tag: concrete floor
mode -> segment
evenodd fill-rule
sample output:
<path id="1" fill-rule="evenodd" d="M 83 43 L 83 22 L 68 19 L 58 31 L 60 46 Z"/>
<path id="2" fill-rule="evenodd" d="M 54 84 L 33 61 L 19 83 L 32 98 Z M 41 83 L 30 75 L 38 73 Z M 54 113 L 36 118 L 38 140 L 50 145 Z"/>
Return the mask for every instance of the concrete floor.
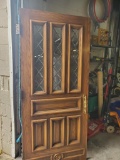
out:
<path id="1" fill-rule="evenodd" d="M 0 160 L 14 160 L 16 159 L 14 159 L 9 156 L 5 154 L 1 154 L 3 155 L 0 155 Z M 17 158 L 16 160 L 22 160 L 22 158 Z"/>
<path id="2" fill-rule="evenodd" d="M 88 157 L 92 157 L 91 158 L 90 160 L 120 160 L 120 134 L 111 134 L 103 133 L 99 133 L 99 134 L 89 140 L 88 145 Z"/>
<path id="3" fill-rule="evenodd" d="M 90 157 L 90 160 L 120 160 L 120 134 L 111 134 L 103 133 L 99 133 L 99 134 L 95 136 L 88 141 L 88 150 L 87 157 Z M 0 155 L 0 160 L 13 160 L 12 158 L 4 154 L 2 155 Z M 21 160 L 21 158 L 17 158 L 16 160 Z"/>

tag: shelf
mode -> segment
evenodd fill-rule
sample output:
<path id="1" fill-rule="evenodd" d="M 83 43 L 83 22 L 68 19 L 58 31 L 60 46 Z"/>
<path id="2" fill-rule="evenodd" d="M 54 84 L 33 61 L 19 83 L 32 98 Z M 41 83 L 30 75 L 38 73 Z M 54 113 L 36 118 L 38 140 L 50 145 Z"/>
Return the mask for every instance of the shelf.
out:
<path id="1" fill-rule="evenodd" d="M 97 45 L 91 44 L 91 47 L 104 48 L 116 48 L 112 46 L 107 46 Z"/>
<path id="2" fill-rule="evenodd" d="M 101 59 L 97 60 L 93 59 L 90 59 L 90 62 L 103 62 L 101 61 L 106 62 L 113 62 L 115 60 L 113 59 Z"/>

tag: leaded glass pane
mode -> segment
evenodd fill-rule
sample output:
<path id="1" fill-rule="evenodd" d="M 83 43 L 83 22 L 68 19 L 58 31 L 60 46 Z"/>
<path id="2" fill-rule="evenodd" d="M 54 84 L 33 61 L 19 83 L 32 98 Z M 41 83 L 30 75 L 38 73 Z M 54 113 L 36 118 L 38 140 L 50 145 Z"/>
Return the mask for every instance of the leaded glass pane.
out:
<path id="1" fill-rule="evenodd" d="M 62 66 L 62 28 L 60 27 L 53 27 L 53 91 L 61 90 L 61 80 L 62 76 L 61 78 L 61 74 L 62 70 L 61 72 Z"/>
<path id="2" fill-rule="evenodd" d="M 70 61 L 70 90 L 77 89 L 78 89 L 78 66 L 79 50 L 79 29 L 77 29 L 71 28 L 71 46 Z"/>
<path id="3" fill-rule="evenodd" d="M 34 84 L 34 92 L 37 91 L 44 91 L 44 63 L 43 65 L 44 60 L 43 47 L 43 26 L 41 24 L 37 23 L 33 23 L 33 32 L 32 30 L 33 34 L 32 32 L 33 36 L 33 40 L 32 38 L 33 42 L 33 70 L 34 76 L 33 74 L 34 78 L 33 82 Z"/>

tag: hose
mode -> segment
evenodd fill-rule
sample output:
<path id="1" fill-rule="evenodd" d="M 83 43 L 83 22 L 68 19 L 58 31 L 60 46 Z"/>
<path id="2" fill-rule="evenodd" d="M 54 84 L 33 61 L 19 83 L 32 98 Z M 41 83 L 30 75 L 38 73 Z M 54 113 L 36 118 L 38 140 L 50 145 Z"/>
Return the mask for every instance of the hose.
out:
<path id="1" fill-rule="evenodd" d="M 103 18 L 99 19 L 101 18 L 97 18 L 99 17 L 96 15 L 95 4 L 96 6 L 96 0 L 89 0 L 89 4 L 88 9 L 90 18 L 91 18 L 95 25 L 99 26 L 99 23 L 101 23 L 105 22 L 110 15 L 111 11 L 111 4 L 110 0 L 102 0 L 104 5 L 105 10 Z"/>
<path id="2" fill-rule="evenodd" d="M 18 69 L 19 74 L 18 77 L 19 80 L 18 85 L 18 113 L 20 125 L 21 131 L 22 129 L 22 125 L 21 110 L 21 72 L 20 67 L 21 69 L 20 62 L 21 64 L 20 60 L 21 62 L 20 55 L 20 33 L 18 36 L 18 64 L 19 62 Z M 20 4 L 20 0 L 17 0 L 17 16 L 18 14 L 17 18 L 17 22 L 20 26 L 20 19 L 19 10 Z M 23 132 L 21 132 L 16 140 L 16 143 L 19 143 L 21 141 L 22 133 Z"/>

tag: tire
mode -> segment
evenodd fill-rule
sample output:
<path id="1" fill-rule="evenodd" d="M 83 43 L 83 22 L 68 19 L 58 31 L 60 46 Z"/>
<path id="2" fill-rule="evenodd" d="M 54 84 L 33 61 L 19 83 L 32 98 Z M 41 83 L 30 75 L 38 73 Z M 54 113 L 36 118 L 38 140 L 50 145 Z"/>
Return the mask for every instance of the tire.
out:
<path id="1" fill-rule="evenodd" d="M 111 134 L 115 132 L 115 126 L 111 125 L 108 125 L 106 129 L 107 133 L 110 133 Z"/>

